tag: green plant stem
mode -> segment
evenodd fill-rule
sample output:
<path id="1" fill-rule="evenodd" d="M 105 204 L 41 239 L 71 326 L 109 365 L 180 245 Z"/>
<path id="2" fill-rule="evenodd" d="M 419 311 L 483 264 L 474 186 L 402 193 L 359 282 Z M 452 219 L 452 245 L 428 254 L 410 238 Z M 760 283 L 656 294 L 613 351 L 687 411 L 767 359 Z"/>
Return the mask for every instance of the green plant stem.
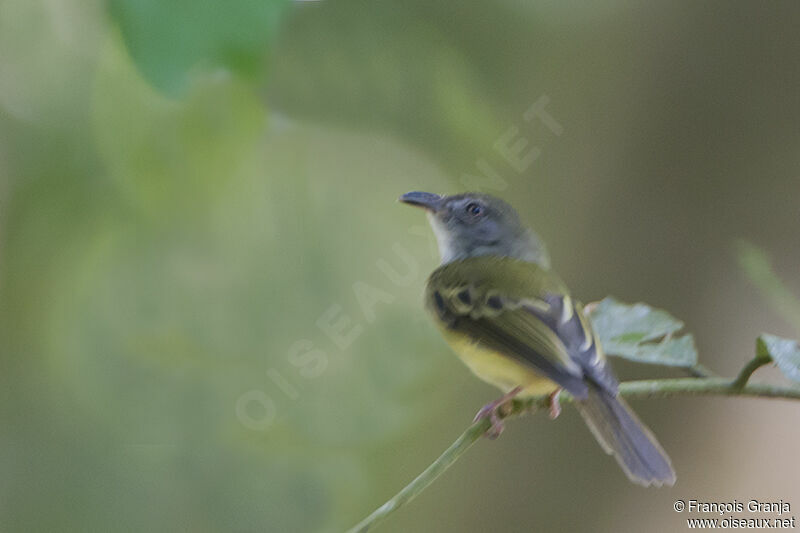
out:
<path id="1" fill-rule="evenodd" d="M 619 394 L 626 398 L 662 398 L 676 396 L 736 396 L 800 400 L 800 387 L 780 386 L 761 384 L 747 384 L 748 379 L 756 369 L 770 360 L 764 362 L 761 357 L 756 357 L 745 367 L 735 379 L 713 377 L 707 378 L 691 378 L 633 381 L 620 384 Z M 490 428 L 490 421 L 485 418 L 468 427 L 446 451 L 408 485 L 349 531 L 348 533 L 361 533 L 366 532 L 393 512 L 409 502 L 419 494 L 446 470 Z M 515 400 L 507 417 L 515 416 L 548 407 L 549 403 L 549 395 L 543 395 L 520 401 Z M 562 393 L 559 399 L 562 406 L 570 403 L 574 400 L 568 393 Z"/>
<path id="2" fill-rule="evenodd" d="M 426 488 L 446 470 L 490 428 L 490 421 L 485 418 L 468 427 L 445 452 L 410 483 L 394 496 L 357 525 L 350 529 L 348 533 L 365 532 L 395 510 L 409 502 Z"/>
<path id="3" fill-rule="evenodd" d="M 796 328 L 800 328 L 800 302 L 792 293 L 783 281 L 774 271 L 768 253 L 748 241 L 738 241 L 737 246 L 740 266 L 760 291 L 765 299 L 770 302 L 779 314 L 782 317 Z"/>
<path id="4" fill-rule="evenodd" d="M 740 388 L 745 386 L 753 373 L 762 366 L 769 364 L 772 360 L 769 355 L 757 355 L 743 368 L 733 382 L 733 386 Z"/>

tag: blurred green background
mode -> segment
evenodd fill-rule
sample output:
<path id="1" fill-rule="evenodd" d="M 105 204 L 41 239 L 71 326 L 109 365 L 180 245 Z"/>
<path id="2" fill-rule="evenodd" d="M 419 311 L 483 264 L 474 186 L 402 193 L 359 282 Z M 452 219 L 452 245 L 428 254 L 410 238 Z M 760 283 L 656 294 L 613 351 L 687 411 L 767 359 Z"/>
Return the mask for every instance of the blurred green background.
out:
<path id="1" fill-rule="evenodd" d="M 731 243 L 743 237 L 768 250 L 790 289 L 800 294 L 800 98 L 800 6 L 795 2 L 449 2 L 272 1 L 1 0 L 0 22 L 0 531 L 341 531 L 365 516 L 428 465 L 497 391 L 473 378 L 449 351 L 420 308 L 424 279 L 438 261 L 422 214 L 394 203 L 408 189 L 453 192 L 477 186 L 510 200 L 549 243 L 553 263 L 578 297 L 588 302 L 608 295 L 669 309 L 694 331 L 703 363 L 731 375 L 752 355 L 755 337 L 763 331 L 797 339 L 800 332 L 765 302 L 737 266 Z M 482 441 L 417 500 L 385 523 L 380 531 L 683 531 L 686 522 L 671 509 L 676 498 L 714 501 L 783 500 L 800 507 L 798 406 L 782 401 L 695 398 L 634 403 L 673 458 L 679 481 L 673 489 L 645 490 L 629 484 L 570 408 L 554 423 L 542 415 L 513 422 L 498 442 Z M 678 374 L 615 362 L 622 378 Z M 502 156 L 497 139 L 537 156 L 515 165 Z M 545 104 L 552 121 L 526 120 L 525 112 L 535 103 Z"/>

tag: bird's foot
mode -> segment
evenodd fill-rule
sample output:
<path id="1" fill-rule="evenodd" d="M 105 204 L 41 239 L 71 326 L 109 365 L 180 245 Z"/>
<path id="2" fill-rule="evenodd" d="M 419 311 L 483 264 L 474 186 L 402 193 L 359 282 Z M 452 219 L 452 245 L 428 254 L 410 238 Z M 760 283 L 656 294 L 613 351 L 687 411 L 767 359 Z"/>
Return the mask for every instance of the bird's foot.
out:
<path id="1" fill-rule="evenodd" d="M 551 419 L 555 419 L 559 416 L 561 412 L 561 408 L 559 400 L 559 396 L 562 389 L 560 387 L 549 395 L 549 403 L 548 401 L 549 409 L 549 415 Z"/>
<path id="2" fill-rule="evenodd" d="M 479 410 L 474 419 L 473 423 L 489 417 L 491 424 L 490 428 L 486 431 L 485 435 L 492 440 L 498 438 L 504 429 L 503 418 L 508 415 L 506 409 L 514 398 L 523 389 L 520 387 L 516 387 L 498 399 L 486 405 Z"/>

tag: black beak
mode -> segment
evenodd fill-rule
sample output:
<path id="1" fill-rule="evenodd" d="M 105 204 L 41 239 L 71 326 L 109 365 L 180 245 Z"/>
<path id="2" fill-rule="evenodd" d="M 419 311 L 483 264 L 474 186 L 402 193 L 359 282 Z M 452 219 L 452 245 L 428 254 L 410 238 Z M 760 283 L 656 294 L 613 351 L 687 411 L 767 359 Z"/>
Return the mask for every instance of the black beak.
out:
<path id="1" fill-rule="evenodd" d="M 443 197 L 432 193 L 415 191 L 404 194 L 400 197 L 398 201 L 411 205 L 420 207 L 430 211 L 434 212 L 440 208 L 443 202 Z"/>

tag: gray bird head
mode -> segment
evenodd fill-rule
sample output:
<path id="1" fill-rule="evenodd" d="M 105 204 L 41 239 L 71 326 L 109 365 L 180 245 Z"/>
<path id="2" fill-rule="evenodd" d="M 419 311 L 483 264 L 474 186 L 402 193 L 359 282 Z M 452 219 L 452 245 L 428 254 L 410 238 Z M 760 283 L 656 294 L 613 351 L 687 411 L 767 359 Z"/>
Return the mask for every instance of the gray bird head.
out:
<path id="1" fill-rule="evenodd" d="M 515 210 L 503 200 L 486 194 L 478 193 L 466 193 L 449 196 L 440 196 L 432 193 L 420 192 L 409 192 L 400 197 L 401 202 L 420 207 L 425 209 L 437 240 L 443 264 L 471 257 L 487 255 L 505 256 L 536 263 L 549 269 L 549 258 L 543 245 L 536 235 L 522 224 Z"/>

